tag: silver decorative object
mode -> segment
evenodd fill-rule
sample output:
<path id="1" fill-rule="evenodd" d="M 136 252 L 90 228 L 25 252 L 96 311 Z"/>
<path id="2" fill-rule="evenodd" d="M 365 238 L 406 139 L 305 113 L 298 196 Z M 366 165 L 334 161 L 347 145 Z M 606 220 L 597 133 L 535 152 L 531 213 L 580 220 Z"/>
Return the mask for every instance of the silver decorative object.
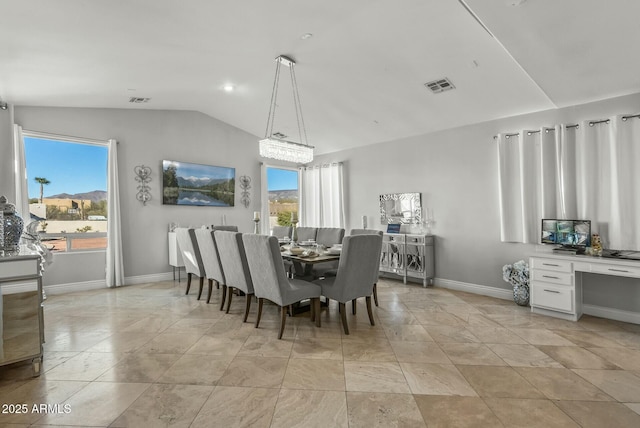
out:
<path id="1" fill-rule="evenodd" d="M 530 294 L 529 281 L 529 266 L 523 259 L 517 262 L 503 266 L 503 280 L 511 284 L 513 287 L 514 302 L 521 306 L 528 306 Z"/>
<path id="2" fill-rule="evenodd" d="M 18 253 L 20 240 L 23 230 L 24 223 L 21 217 L 16 214 L 15 209 L 15 205 L 8 203 L 5 196 L 0 196 L 0 209 L 3 213 L 2 221 L 3 223 L 3 244 L 1 249 L 7 254 Z"/>
<path id="3" fill-rule="evenodd" d="M 147 201 L 151 200 L 150 187 L 148 184 L 151 180 L 151 168 L 144 165 L 140 165 L 133 168 L 136 175 L 135 180 L 140 183 L 137 187 L 138 191 L 136 195 L 137 200 L 142 202 L 145 206 Z"/>
<path id="4" fill-rule="evenodd" d="M 250 194 L 249 189 L 251 189 L 251 177 L 244 175 L 239 178 L 240 188 L 242 189 L 241 194 L 241 202 L 247 209 L 250 204 L 251 200 L 250 199 Z"/>

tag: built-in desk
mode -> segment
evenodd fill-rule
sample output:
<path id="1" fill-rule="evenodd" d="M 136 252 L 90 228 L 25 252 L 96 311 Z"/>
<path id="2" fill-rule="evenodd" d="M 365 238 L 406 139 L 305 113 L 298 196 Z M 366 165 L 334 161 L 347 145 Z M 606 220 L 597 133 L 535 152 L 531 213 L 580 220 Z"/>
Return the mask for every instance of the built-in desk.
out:
<path id="1" fill-rule="evenodd" d="M 34 375 L 39 375 L 42 360 L 44 335 L 44 324 L 42 306 L 42 260 L 38 253 L 22 248 L 19 255 L 0 255 L 0 366 L 17 362 L 28 360 L 32 362 Z"/>
<path id="2" fill-rule="evenodd" d="M 548 315 L 564 319 L 576 321 L 582 316 L 582 273 L 592 273 L 625 277 L 640 278 L 640 262 L 636 261 L 591 256 L 571 255 L 565 255 L 550 253 L 541 253 L 530 257 L 530 301 L 532 312 Z"/>

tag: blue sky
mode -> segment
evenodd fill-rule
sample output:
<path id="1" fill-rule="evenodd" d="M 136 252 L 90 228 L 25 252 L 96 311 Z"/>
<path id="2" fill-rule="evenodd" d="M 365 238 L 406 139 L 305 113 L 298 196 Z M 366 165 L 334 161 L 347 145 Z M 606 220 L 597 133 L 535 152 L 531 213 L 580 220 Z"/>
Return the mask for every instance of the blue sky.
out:
<path id="1" fill-rule="evenodd" d="M 99 190 L 107 191 L 107 160 L 108 152 L 107 147 L 75 143 L 68 143 L 52 140 L 24 137 L 27 173 L 28 189 L 29 198 L 40 198 L 40 186 L 33 178 L 42 177 L 47 179 L 52 183 L 44 186 L 44 197 L 64 193 L 74 194 Z"/>
<path id="2" fill-rule="evenodd" d="M 292 170 L 273 168 L 269 167 L 271 168 L 267 168 L 268 187 L 268 191 L 279 190 L 298 190 L 298 171 Z"/>

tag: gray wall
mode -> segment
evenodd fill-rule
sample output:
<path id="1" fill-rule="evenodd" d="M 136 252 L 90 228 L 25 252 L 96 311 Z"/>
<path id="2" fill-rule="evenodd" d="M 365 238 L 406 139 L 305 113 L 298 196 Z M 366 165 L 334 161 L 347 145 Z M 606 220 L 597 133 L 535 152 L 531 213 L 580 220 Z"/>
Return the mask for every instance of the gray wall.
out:
<path id="1" fill-rule="evenodd" d="M 379 220 L 379 195 L 385 193 L 408 192 L 422 192 L 423 207 L 433 210 L 435 222 L 433 232 L 436 236 L 436 274 L 438 278 L 500 288 L 510 288 L 502 279 L 502 265 L 526 258 L 536 250 L 536 246 L 500 242 L 498 198 L 497 147 L 493 136 L 500 132 L 517 132 L 523 129 L 536 129 L 561 123 L 575 123 L 583 120 L 598 119 L 621 113 L 638 113 L 640 94 L 636 94 L 584 105 L 513 117 L 330 154 L 318 157 L 317 162 L 344 161 L 346 169 L 347 228 L 360 227 L 362 215 L 367 215 L 370 227 L 384 229 Z M 640 280 L 606 278 L 607 292 L 602 286 L 602 278 L 595 275 L 584 275 L 584 303 L 640 311 Z"/>
<path id="2" fill-rule="evenodd" d="M 226 223 L 238 225 L 241 231 L 253 231 L 252 213 L 260 207 L 260 174 L 257 137 L 198 112 L 119 109 L 92 109 L 25 107 L 15 107 L 15 122 L 25 130 L 104 140 L 114 137 L 118 142 L 119 179 L 122 209 L 124 266 L 126 277 L 163 273 L 171 270 L 168 264 L 167 233 L 169 222 L 176 222 L 183 226 L 209 224 L 221 224 L 221 215 L 226 215 Z M 235 207 L 191 207 L 162 205 L 161 163 L 163 159 L 231 167 L 236 167 L 236 177 L 247 175 L 252 178 L 251 205 L 247 208 L 240 204 L 238 192 Z M 45 275 L 45 284 L 60 284 L 104 279 L 104 253 L 90 254 L 58 254 Z M 136 184 L 133 168 L 141 163 L 153 169 L 151 185 L 152 200 L 145 206 L 136 200 Z M 1 156 L 2 171 L 11 166 L 12 156 Z M 1 151 L 7 151 L 3 138 Z"/>
<path id="3" fill-rule="evenodd" d="M 238 224 L 241 231 L 253 231 L 252 212 L 260 207 L 259 159 L 256 137 L 200 113 L 176 111 L 15 107 L 15 121 L 28 130 L 100 139 L 116 138 L 119 142 L 119 158 L 124 236 L 125 275 L 129 277 L 169 272 L 166 234 L 168 222 L 176 221 L 182 225 L 219 224 L 221 215 L 226 214 L 228 224 Z M 436 273 L 438 278 L 505 289 L 510 287 L 501 278 L 501 266 L 529 256 L 536 246 L 500 243 L 499 238 L 497 179 L 497 152 L 493 136 L 499 133 L 606 117 L 614 114 L 638 112 L 639 94 L 579 106 L 513 117 L 326 155 L 317 157 L 317 162 L 344 161 L 346 169 L 347 228 L 360 227 L 362 215 L 367 215 L 370 227 L 380 227 L 378 197 L 382 193 L 405 192 L 422 192 L 423 206 L 433 210 L 435 221 L 436 249 Z M 236 167 L 236 176 L 247 174 L 253 178 L 252 205 L 246 209 L 237 200 L 234 208 L 181 207 L 163 206 L 161 202 L 160 161 L 168 159 Z M 602 287 L 602 276 L 584 275 L 584 303 L 640 311 L 640 280 L 606 278 L 606 288 Z M 60 254 L 47 272 L 46 283 L 53 284 L 97 280 L 104 278 L 104 254 L 91 255 Z M 10 131 L 11 121 L 0 111 L 0 191 L 13 195 L 13 170 Z M 146 164 L 153 168 L 152 194 L 154 199 L 144 208 L 135 198 L 134 165 Z"/>

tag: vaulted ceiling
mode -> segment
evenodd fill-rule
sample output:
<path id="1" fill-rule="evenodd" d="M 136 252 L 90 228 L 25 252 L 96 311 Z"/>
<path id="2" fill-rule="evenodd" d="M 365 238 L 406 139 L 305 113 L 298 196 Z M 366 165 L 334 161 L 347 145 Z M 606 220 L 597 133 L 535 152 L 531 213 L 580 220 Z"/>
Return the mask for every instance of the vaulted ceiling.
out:
<path id="1" fill-rule="evenodd" d="M 309 140 L 319 154 L 505 117 L 640 92 L 640 58 L 637 43 L 640 38 L 640 0 L 251 0 L 136 0 L 120 1 L 96 0 L 0 0 L 0 99 L 15 105 L 190 110 L 199 111 L 258 136 L 264 136 L 275 69 L 274 58 L 282 53 L 296 59 L 296 73 Z M 274 130 L 293 136 L 298 135 L 294 117 L 289 115 L 290 85 L 282 80 Z M 424 83 L 446 76 L 456 89 L 434 95 Z M 131 97 L 150 98 L 148 104 L 129 103 Z M 223 91 L 225 83 L 235 86 L 232 92 Z"/>

